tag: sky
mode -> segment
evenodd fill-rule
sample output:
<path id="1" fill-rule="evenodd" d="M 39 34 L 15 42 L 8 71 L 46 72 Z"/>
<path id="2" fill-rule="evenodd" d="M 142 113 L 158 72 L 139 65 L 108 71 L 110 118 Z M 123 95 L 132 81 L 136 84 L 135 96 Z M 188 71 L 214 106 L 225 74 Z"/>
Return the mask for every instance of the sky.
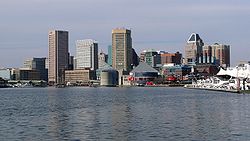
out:
<path id="1" fill-rule="evenodd" d="M 120 27 L 128 28 L 132 30 L 133 47 L 138 54 L 145 49 L 149 49 L 164 50 L 171 53 L 179 51 L 184 54 L 184 48 L 187 40 L 192 33 L 198 33 L 203 40 L 205 44 L 212 44 L 217 43 L 226 44 L 231 46 L 231 66 L 235 66 L 240 61 L 250 61 L 250 0 L 147 0 L 0 0 L 0 67 L 21 67 L 26 59 L 34 57 L 48 57 L 48 30 L 64 30 L 69 31 L 69 46 L 71 55 L 75 55 L 75 41 L 85 39 L 93 39 L 98 41 L 100 51 L 102 50 L 107 53 L 107 46 L 111 44 L 111 33 L 112 29 Z"/>

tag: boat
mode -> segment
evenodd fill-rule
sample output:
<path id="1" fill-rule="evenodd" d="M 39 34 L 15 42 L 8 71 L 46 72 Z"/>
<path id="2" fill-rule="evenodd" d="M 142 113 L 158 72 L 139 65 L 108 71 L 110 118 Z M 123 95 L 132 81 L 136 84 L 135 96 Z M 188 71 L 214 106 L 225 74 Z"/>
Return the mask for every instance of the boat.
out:
<path id="1" fill-rule="evenodd" d="M 56 88 L 65 88 L 67 86 L 64 84 L 58 84 L 57 83 Z"/>
<path id="2" fill-rule="evenodd" d="M 248 63 L 242 63 L 237 66 L 233 68 L 225 68 L 227 69 L 220 68 L 220 70 L 215 76 L 209 77 L 205 79 L 201 79 L 199 80 L 193 79 L 192 84 L 188 84 L 183 87 L 187 88 L 200 89 L 213 90 L 220 91 L 233 92 L 240 93 L 250 91 L 250 77 L 249 79 L 250 73 L 250 62 L 246 62 Z"/>
<path id="3" fill-rule="evenodd" d="M 192 84 L 187 84 L 184 86 L 185 88 L 200 89 L 208 90 L 221 91 L 230 92 L 239 93 L 240 89 L 239 91 L 238 84 L 238 80 L 234 78 L 226 79 L 222 79 L 222 78 L 217 76 L 213 76 L 206 79 L 196 80 L 193 81 Z"/>

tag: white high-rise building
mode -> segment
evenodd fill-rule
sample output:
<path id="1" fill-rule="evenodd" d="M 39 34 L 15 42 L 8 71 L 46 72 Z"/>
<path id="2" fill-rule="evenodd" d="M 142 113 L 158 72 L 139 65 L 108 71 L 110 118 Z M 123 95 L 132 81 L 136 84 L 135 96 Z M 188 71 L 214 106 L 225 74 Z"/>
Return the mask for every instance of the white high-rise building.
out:
<path id="1" fill-rule="evenodd" d="M 91 39 L 88 39 L 84 40 L 77 40 L 76 43 L 76 69 L 87 69 L 94 70 L 98 69 L 98 45 L 97 41 Z"/>

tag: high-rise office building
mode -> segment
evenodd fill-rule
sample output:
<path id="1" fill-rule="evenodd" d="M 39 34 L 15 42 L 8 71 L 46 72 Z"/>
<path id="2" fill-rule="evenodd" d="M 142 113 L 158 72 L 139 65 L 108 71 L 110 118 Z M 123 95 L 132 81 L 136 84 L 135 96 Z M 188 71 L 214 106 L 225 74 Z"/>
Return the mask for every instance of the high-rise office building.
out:
<path id="1" fill-rule="evenodd" d="M 68 70 L 73 70 L 74 68 L 74 56 L 70 56 L 69 54 L 69 59 L 68 63 L 69 61 L 68 66 Z"/>
<path id="2" fill-rule="evenodd" d="M 121 28 L 117 28 L 112 30 L 112 67 L 119 71 L 128 72 L 130 72 L 132 68 L 131 63 L 132 65 L 132 45 L 131 30 Z"/>
<path id="3" fill-rule="evenodd" d="M 216 43 L 212 45 L 205 45 L 203 48 L 203 63 L 211 63 L 219 65 L 225 67 L 229 67 L 230 65 L 230 46 L 228 45 L 220 44 Z"/>
<path id="4" fill-rule="evenodd" d="M 77 40 L 76 43 L 76 69 L 86 69 L 94 70 L 98 69 L 98 45 L 97 41 L 95 41 L 91 39 L 87 39 L 85 40 Z"/>
<path id="5" fill-rule="evenodd" d="M 134 49 L 133 47 L 132 49 L 132 67 L 134 68 L 139 65 L 139 58 L 135 50 Z"/>
<path id="6" fill-rule="evenodd" d="M 111 67 L 112 65 L 112 46 L 110 44 L 108 47 L 108 63 Z"/>
<path id="7" fill-rule="evenodd" d="M 188 65 L 189 64 L 193 65 L 197 63 L 199 58 L 201 57 L 202 53 L 202 48 L 204 44 L 202 40 L 199 35 L 200 34 L 192 33 L 188 40 L 186 45 L 185 48 L 185 56 L 186 54 L 185 58 Z"/>
<path id="8" fill-rule="evenodd" d="M 64 71 L 67 70 L 68 66 L 68 60 L 69 62 L 68 55 L 68 31 L 64 31 L 54 30 L 53 31 L 49 31 L 48 35 L 49 41 L 49 62 L 48 75 L 48 79 L 49 83 L 55 84 L 64 83 Z"/>
<path id="9" fill-rule="evenodd" d="M 24 64 L 24 68 L 26 68 L 32 70 L 36 70 L 39 74 L 40 78 L 39 79 L 41 80 L 48 81 L 48 69 L 47 71 L 45 64 L 46 66 L 46 58 L 31 58 L 33 59 L 29 59 L 25 60 Z"/>

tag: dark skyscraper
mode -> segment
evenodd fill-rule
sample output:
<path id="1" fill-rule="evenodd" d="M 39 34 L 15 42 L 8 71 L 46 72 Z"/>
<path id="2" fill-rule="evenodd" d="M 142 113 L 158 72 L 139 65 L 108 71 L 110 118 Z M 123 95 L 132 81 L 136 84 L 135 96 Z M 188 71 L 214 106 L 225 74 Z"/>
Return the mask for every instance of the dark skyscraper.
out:
<path id="1" fill-rule="evenodd" d="M 133 48 L 132 49 L 132 67 L 135 67 L 139 65 L 139 58 L 137 54 Z"/>
<path id="2" fill-rule="evenodd" d="M 48 78 L 48 82 L 54 84 L 63 83 L 64 79 L 64 72 L 68 67 L 68 60 L 69 62 L 68 55 L 68 31 L 64 31 L 52 30 L 54 31 L 49 31 L 49 59 Z"/>

